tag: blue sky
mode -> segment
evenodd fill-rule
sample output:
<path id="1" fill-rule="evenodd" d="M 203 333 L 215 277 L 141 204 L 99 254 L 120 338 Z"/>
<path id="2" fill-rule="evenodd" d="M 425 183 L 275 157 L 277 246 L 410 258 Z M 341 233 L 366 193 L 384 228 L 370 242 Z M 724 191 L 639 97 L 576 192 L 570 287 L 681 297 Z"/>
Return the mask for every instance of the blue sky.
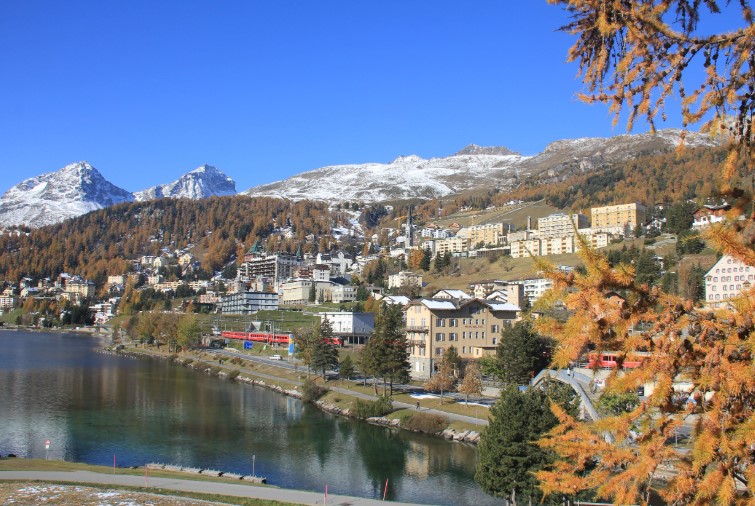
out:
<path id="1" fill-rule="evenodd" d="M 606 106 L 581 104 L 574 96 L 581 89 L 575 65 L 564 62 L 573 37 L 555 30 L 568 20 L 564 12 L 539 0 L 405 1 L 179 1 L 61 1 L 4 0 L 0 6 L 0 119 L 0 194 L 27 177 L 59 169 L 69 163 L 87 159 L 115 184 L 131 191 L 170 181 L 206 162 L 234 177 L 239 191 L 321 166 L 346 163 L 387 162 L 400 155 L 416 154 L 425 158 L 449 155 L 470 143 L 505 146 L 525 154 L 534 154 L 556 139 L 625 133 L 623 122 L 613 129 Z M 662 127 L 679 127 L 678 119 L 673 115 Z"/>

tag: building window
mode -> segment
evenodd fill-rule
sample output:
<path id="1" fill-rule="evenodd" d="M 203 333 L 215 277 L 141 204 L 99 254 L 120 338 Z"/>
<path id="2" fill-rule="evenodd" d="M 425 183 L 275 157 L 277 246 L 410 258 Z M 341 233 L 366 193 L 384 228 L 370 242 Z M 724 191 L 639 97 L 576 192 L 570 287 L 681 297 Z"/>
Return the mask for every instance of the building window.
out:
<path id="1" fill-rule="evenodd" d="M 445 325 L 445 320 L 441 318 L 436 318 L 436 326 L 439 327 L 444 327 Z"/>
<path id="2" fill-rule="evenodd" d="M 458 326 L 458 324 L 457 319 L 453 318 L 449 319 L 449 327 L 454 327 Z"/>
<path id="3" fill-rule="evenodd" d="M 492 340 L 492 344 L 495 345 L 497 344 L 497 339 L 495 336 Z"/>
<path id="4" fill-rule="evenodd" d="M 439 356 L 442 355 L 444 350 L 441 348 L 437 348 L 436 347 L 435 354 Z"/>
<path id="5" fill-rule="evenodd" d="M 500 326 L 497 324 L 493 324 L 491 327 L 491 332 L 495 333 L 493 334 L 498 334 L 500 331 Z"/>
<path id="6" fill-rule="evenodd" d="M 456 333 L 450 333 L 449 336 L 449 341 L 458 341 L 458 337 Z"/>
<path id="7" fill-rule="evenodd" d="M 436 333 L 436 341 L 444 341 L 445 339 L 445 335 L 442 333 Z"/>

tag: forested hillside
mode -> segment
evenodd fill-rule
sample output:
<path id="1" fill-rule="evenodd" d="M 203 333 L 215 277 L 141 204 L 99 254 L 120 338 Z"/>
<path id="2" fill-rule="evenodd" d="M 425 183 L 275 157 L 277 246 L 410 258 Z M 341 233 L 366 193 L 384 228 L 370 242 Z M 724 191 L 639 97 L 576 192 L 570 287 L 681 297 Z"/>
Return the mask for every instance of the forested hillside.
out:
<path id="1" fill-rule="evenodd" d="M 702 198 L 714 195 L 720 185 L 720 166 L 726 156 L 725 149 L 698 148 L 667 152 L 663 154 L 643 157 L 628 161 L 609 165 L 601 169 L 587 172 L 575 170 L 571 176 L 561 181 L 553 181 L 547 174 L 528 180 L 518 190 L 506 195 L 498 195 L 493 200 L 493 204 L 501 204 L 511 199 L 532 200 L 543 198 L 551 205 L 564 209 L 587 209 L 593 206 L 609 205 L 617 203 L 637 201 L 649 205 L 682 201 L 687 199 Z"/>
<path id="2" fill-rule="evenodd" d="M 67 272 L 79 274 L 101 285 L 108 274 L 122 273 L 128 270 L 130 260 L 146 254 L 156 255 L 163 247 L 174 249 L 194 244 L 203 251 L 203 270 L 208 274 L 220 268 L 235 255 L 241 255 L 257 238 L 266 239 L 276 227 L 290 227 L 294 237 L 286 240 L 276 236 L 271 248 L 293 251 L 300 245 L 313 249 L 317 244 L 306 244 L 306 235 L 313 234 L 320 240 L 329 241 L 332 222 L 326 203 L 303 201 L 294 203 L 280 199 L 234 196 L 213 198 L 196 201 L 184 199 L 165 199 L 147 202 L 122 204 L 87 214 L 60 224 L 34 230 L 25 235 L 6 234 L 0 237 L 0 278 L 17 281 L 21 276 L 42 277 Z"/>
<path id="3" fill-rule="evenodd" d="M 555 173 L 547 172 L 523 180 L 518 188 L 510 192 L 502 192 L 495 189 L 495 181 L 491 181 L 491 189 L 466 192 L 451 199 L 428 202 L 418 206 L 416 214 L 426 220 L 436 216 L 448 216 L 464 208 L 484 209 L 490 206 L 500 206 L 512 200 L 530 201 L 544 199 L 550 205 L 563 209 L 586 210 L 593 206 L 597 206 L 636 201 L 649 205 L 674 202 L 682 200 L 715 196 L 719 187 L 720 166 L 726 155 L 725 149 L 686 148 L 679 152 L 675 151 L 639 157 L 629 161 L 614 163 L 599 167 L 581 167 L 577 162 L 572 168 Z"/>

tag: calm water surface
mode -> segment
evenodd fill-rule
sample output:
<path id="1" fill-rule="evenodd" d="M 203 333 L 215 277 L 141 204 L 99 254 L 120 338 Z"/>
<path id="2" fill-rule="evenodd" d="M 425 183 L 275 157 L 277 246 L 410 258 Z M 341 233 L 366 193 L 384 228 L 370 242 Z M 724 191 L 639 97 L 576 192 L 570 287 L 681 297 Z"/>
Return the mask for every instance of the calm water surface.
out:
<path id="1" fill-rule="evenodd" d="M 445 505 L 494 504 L 494 499 L 482 493 L 472 480 L 478 452 L 471 446 L 449 443 L 433 437 L 392 431 L 328 414 L 298 401 L 260 388 L 213 378 L 160 360 L 127 358 L 96 353 L 105 344 L 97 338 L 63 334 L 0 331 L 0 454 L 45 458 L 44 440 L 52 440 L 48 458 L 112 465 L 114 452 L 119 466 L 143 465 L 151 461 L 251 474 L 253 464 L 257 475 L 266 476 L 271 484 L 289 488 L 323 491 L 327 483 L 329 492 L 380 499 L 387 479 L 389 500 Z"/>

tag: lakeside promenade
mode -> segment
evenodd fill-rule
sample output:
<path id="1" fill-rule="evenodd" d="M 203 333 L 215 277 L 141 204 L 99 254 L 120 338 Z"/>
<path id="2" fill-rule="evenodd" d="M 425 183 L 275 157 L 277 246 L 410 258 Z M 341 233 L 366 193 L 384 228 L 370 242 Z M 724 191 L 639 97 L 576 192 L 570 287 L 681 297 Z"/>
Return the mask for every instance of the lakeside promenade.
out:
<path id="1" fill-rule="evenodd" d="M 56 482 L 66 482 L 80 484 L 91 484 L 135 487 L 149 493 L 151 489 L 159 489 L 221 495 L 278 501 L 303 505 L 319 505 L 336 506 L 340 505 L 361 506 L 371 506 L 386 505 L 386 501 L 330 494 L 326 498 L 324 493 L 319 493 L 259 486 L 206 481 L 196 481 L 183 479 L 99 473 L 81 470 L 79 471 L 0 471 L 0 480 Z M 387 502 L 393 505 L 400 506 L 419 506 L 414 503 Z"/>

